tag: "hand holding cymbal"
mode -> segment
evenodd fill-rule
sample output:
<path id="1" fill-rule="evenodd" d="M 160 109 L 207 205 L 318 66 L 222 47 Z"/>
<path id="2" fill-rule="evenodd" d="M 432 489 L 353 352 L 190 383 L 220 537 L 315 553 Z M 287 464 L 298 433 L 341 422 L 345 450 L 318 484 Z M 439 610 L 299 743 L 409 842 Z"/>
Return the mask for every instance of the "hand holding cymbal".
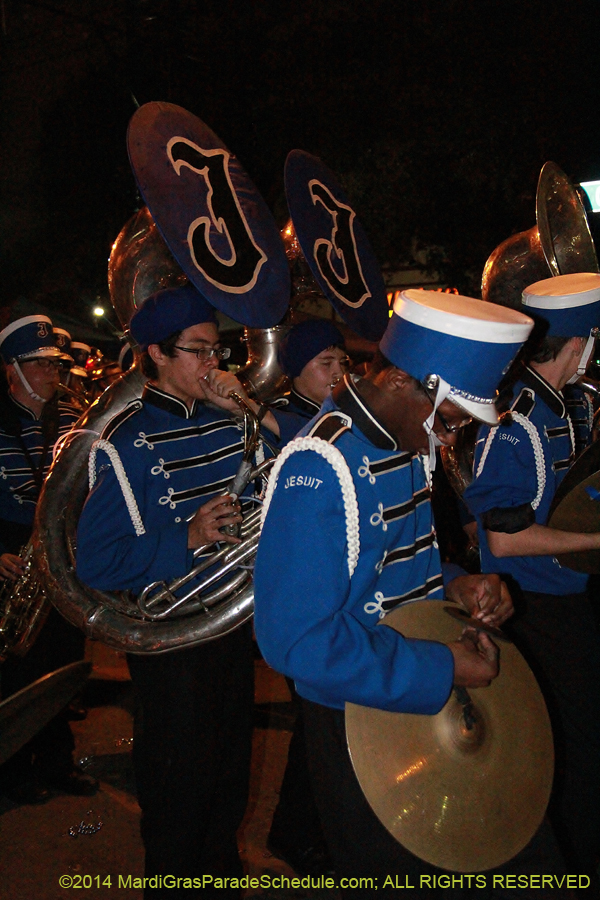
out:
<path id="1" fill-rule="evenodd" d="M 505 640 L 499 651 L 489 638 L 489 626 L 476 619 L 478 638 L 470 628 L 460 639 L 460 624 L 470 617 L 462 609 L 437 601 L 423 601 L 401 605 L 386 616 L 383 623 L 408 637 L 444 642 L 459 657 L 472 661 L 475 654 L 489 675 L 494 658 L 500 670 L 487 687 L 455 686 L 443 710 L 433 716 L 389 712 L 346 703 L 346 729 L 349 751 L 358 781 L 372 809 L 389 832 L 410 852 L 431 864 L 450 871 L 479 872 L 502 865 L 518 853 L 532 838 L 544 816 L 553 779 L 553 740 L 546 707 L 533 674 L 513 644 Z M 446 614 L 456 608 L 457 615 Z"/>

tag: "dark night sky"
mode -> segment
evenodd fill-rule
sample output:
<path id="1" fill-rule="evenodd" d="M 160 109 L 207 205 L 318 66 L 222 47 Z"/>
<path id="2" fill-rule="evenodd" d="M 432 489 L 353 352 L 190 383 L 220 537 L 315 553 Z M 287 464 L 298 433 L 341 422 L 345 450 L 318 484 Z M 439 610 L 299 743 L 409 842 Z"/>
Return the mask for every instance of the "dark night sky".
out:
<path id="1" fill-rule="evenodd" d="M 303 0 L 103 0 L 4 0 L 1 42 L 0 215 L 2 282 L 1 307 L 23 296 L 77 312 L 97 294 L 106 294 L 106 262 L 112 241 L 136 207 L 136 193 L 125 150 L 125 130 L 137 103 L 160 99 L 180 104 L 202 118 L 241 160 L 282 225 L 286 217 L 282 177 L 285 155 L 296 146 L 317 154 L 337 173 L 355 205 L 382 265 L 408 263 L 415 246 L 438 247 L 446 277 L 463 290 L 476 291 L 485 257 L 510 233 L 535 224 L 535 188 L 541 164 L 551 158 L 576 182 L 600 177 L 600 74 L 596 55 L 600 18 L 597 0 L 495 2 L 378 0 Z"/>

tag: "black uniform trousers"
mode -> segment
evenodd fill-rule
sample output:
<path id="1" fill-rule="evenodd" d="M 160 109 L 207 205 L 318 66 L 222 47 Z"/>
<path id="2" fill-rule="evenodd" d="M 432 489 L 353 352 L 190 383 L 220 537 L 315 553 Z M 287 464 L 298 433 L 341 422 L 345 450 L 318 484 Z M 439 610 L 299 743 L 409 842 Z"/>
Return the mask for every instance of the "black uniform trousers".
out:
<path id="1" fill-rule="evenodd" d="M 295 712 L 295 720 L 289 746 L 286 766 L 280 789 L 278 802 L 274 812 L 267 842 L 272 843 L 275 849 L 300 853 L 313 849 L 324 852 L 324 838 L 317 808 L 313 797 L 312 786 L 306 755 L 305 731 L 302 701 L 295 689 L 294 682 L 286 678 Z"/>
<path id="2" fill-rule="evenodd" d="M 570 872 L 590 874 L 597 871 L 600 851 L 600 635 L 589 599 L 586 594 L 556 595 L 528 592 L 520 594 L 513 590 L 516 612 L 506 627 L 536 675 L 547 704 L 553 728 L 556 758 L 555 781 L 549 811 L 549 816 Z"/>
<path id="3" fill-rule="evenodd" d="M 320 813 L 326 840 L 338 878 L 373 877 L 377 882 L 377 891 L 363 887 L 341 889 L 343 900 L 399 898 L 399 887 L 413 886 L 415 896 L 443 897 L 455 900 L 502 898 L 538 898 L 550 895 L 546 890 L 522 888 L 515 889 L 493 886 L 492 874 L 555 874 L 559 877 L 567 871 L 550 827 L 546 819 L 529 845 L 512 860 L 501 867 L 485 874 L 485 885 L 477 885 L 473 876 L 471 883 L 464 875 L 461 885 L 458 874 L 454 872 L 454 887 L 434 887 L 433 876 L 450 874 L 419 860 L 400 845 L 375 816 L 363 794 L 354 773 L 347 749 L 344 711 L 326 707 L 304 700 L 304 708 L 308 757 L 317 805 Z M 589 889 L 571 892 L 565 888 L 551 890 L 552 897 L 597 896 L 596 888 L 593 884 Z M 421 875 L 431 877 L 419 891 Z M 383 887 L 389 876 L 393 882 Z"/>
<path id="4" fill-rule="evenodd" d="M 139 803 L 142 811 L 141 831 L 146 853 L 145 876 L 169 875 L 193 879 L 204 875 L 241 877 L 243 870 L 237 847 L 236 834 L 244 815 L 248 799 L 254 695 L 254 666 L 251 626 L 247 624 L 228 635 L 193 648 L 146 656 L 128 655 L 128 664 L 137 695 L 137 707 L 134 726 L 133 758 Z M 239 896 L 239 891 L 213 890 L 207 884 L 202 891 L 171 888 L 146 888 L 145 896 L 174 898 Z"/>

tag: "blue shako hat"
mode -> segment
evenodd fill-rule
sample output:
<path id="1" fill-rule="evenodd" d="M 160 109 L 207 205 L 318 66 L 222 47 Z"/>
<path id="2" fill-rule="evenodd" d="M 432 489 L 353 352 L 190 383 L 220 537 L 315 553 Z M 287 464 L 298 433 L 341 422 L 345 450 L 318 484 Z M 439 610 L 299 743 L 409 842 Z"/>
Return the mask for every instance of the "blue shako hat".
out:
<path id="1" fill-rule="evenodd" d="M 278 361 L 283 372 L 290 378 L 295 378 L 299 376 L 306 365 L 321 352 L 333 346 L 339 346 L 344 347 L 344 338 L 338 328 L 330 321 L 323 319 L 307 320 L 294 325 L 283 339 L 278 350 Z"/>
<path id="2" fill-rule="evenodd" d="M 71 356 L 74 360 L 74 364 L 71 368 L 71 373 L 82 377 L 89 377 L 89 374 L 86 368 L 86 364 L 91 354 L 91 347 L 83 342 L 72 341 L 70 351 Z"/>
<path id="3" fill-rule="evenodd" d="M 61 352 L 55 345 L 52 322 L 47 316 L 39 314 L 23 317 L 6 326 L 0 333 L 0 354 L 5 364 L 9 364 L 17 361 L 22 362 L 41 357 L 52 357 L 57 358 L 61 356 Z"/>
<path id="4" fill-rule="evenodd" d="M 587 337 L 590 333 L 591 329 L 600 326 L 600 273 L 574 273 L 552 277 L 538 281 L 526 288 L 522 295 L 523 311 L 548 323 L 547 336 L 574 337 Z"/>
<path id="5" fill-rule="evenodd" d="M 217 324 L 215 309 L 197 289 L 190 284 L 184 286 L 166 289 L 156 292 L 147 298 L 140 309 L 136 311 L 130 322 L 130 333 L 142 350 L 146 350 L 149 345 L 161 342 L 172 334 L 197 324 L 209 322 Z"/>
<path id="6" fill-rule="evenodd" d="M 70 333 L 64 329 L 54 326 L 53 325 L 54 341 L 61 354 L 61 359 L 68 364 L 74 362 L 71 352 L 71 346 L 72 342 Z"/>
<path id="7" fill-rule="evenodd" d="M 431 422 L 438 406 L 446 397 L 469 415 L 491 425 L 497 424 L 498 418 L 494 402 L 500 380 L 533 328 L 534 322 L 521 312 L 484 301 L 458 295 L 412 289 L 401 293 L 394 305 L 393 314 L 379 346 L 382 353 L 398 368 L 412 376 L 432 391 L 434 406 Z"/>

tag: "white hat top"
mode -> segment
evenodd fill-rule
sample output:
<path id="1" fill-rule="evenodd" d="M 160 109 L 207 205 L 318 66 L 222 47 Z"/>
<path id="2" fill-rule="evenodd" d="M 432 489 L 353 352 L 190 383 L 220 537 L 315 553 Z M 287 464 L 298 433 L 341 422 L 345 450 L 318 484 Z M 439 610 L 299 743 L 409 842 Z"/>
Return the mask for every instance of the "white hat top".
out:
<path id="1" fill-rule="evenodd" d="M 583 272 L 556 276 L 538 281 L 526 288 L 523 293 L 523 304 L 528 307 L 540 309 L 570 309 L 594 303 L 600 302 L 600 274 Z"/>
<path id="2" fill-rule="evenodd" d="M 413 324 L 460 338 L 499 344 L 525 341 L 530 332 L 532 324 L 530 319 L 519 311 L 481 300 L 464 296 L 416 289 L 409 289 L 401 293 L 394 305 L 394 312 L 400 317 Z"/>

